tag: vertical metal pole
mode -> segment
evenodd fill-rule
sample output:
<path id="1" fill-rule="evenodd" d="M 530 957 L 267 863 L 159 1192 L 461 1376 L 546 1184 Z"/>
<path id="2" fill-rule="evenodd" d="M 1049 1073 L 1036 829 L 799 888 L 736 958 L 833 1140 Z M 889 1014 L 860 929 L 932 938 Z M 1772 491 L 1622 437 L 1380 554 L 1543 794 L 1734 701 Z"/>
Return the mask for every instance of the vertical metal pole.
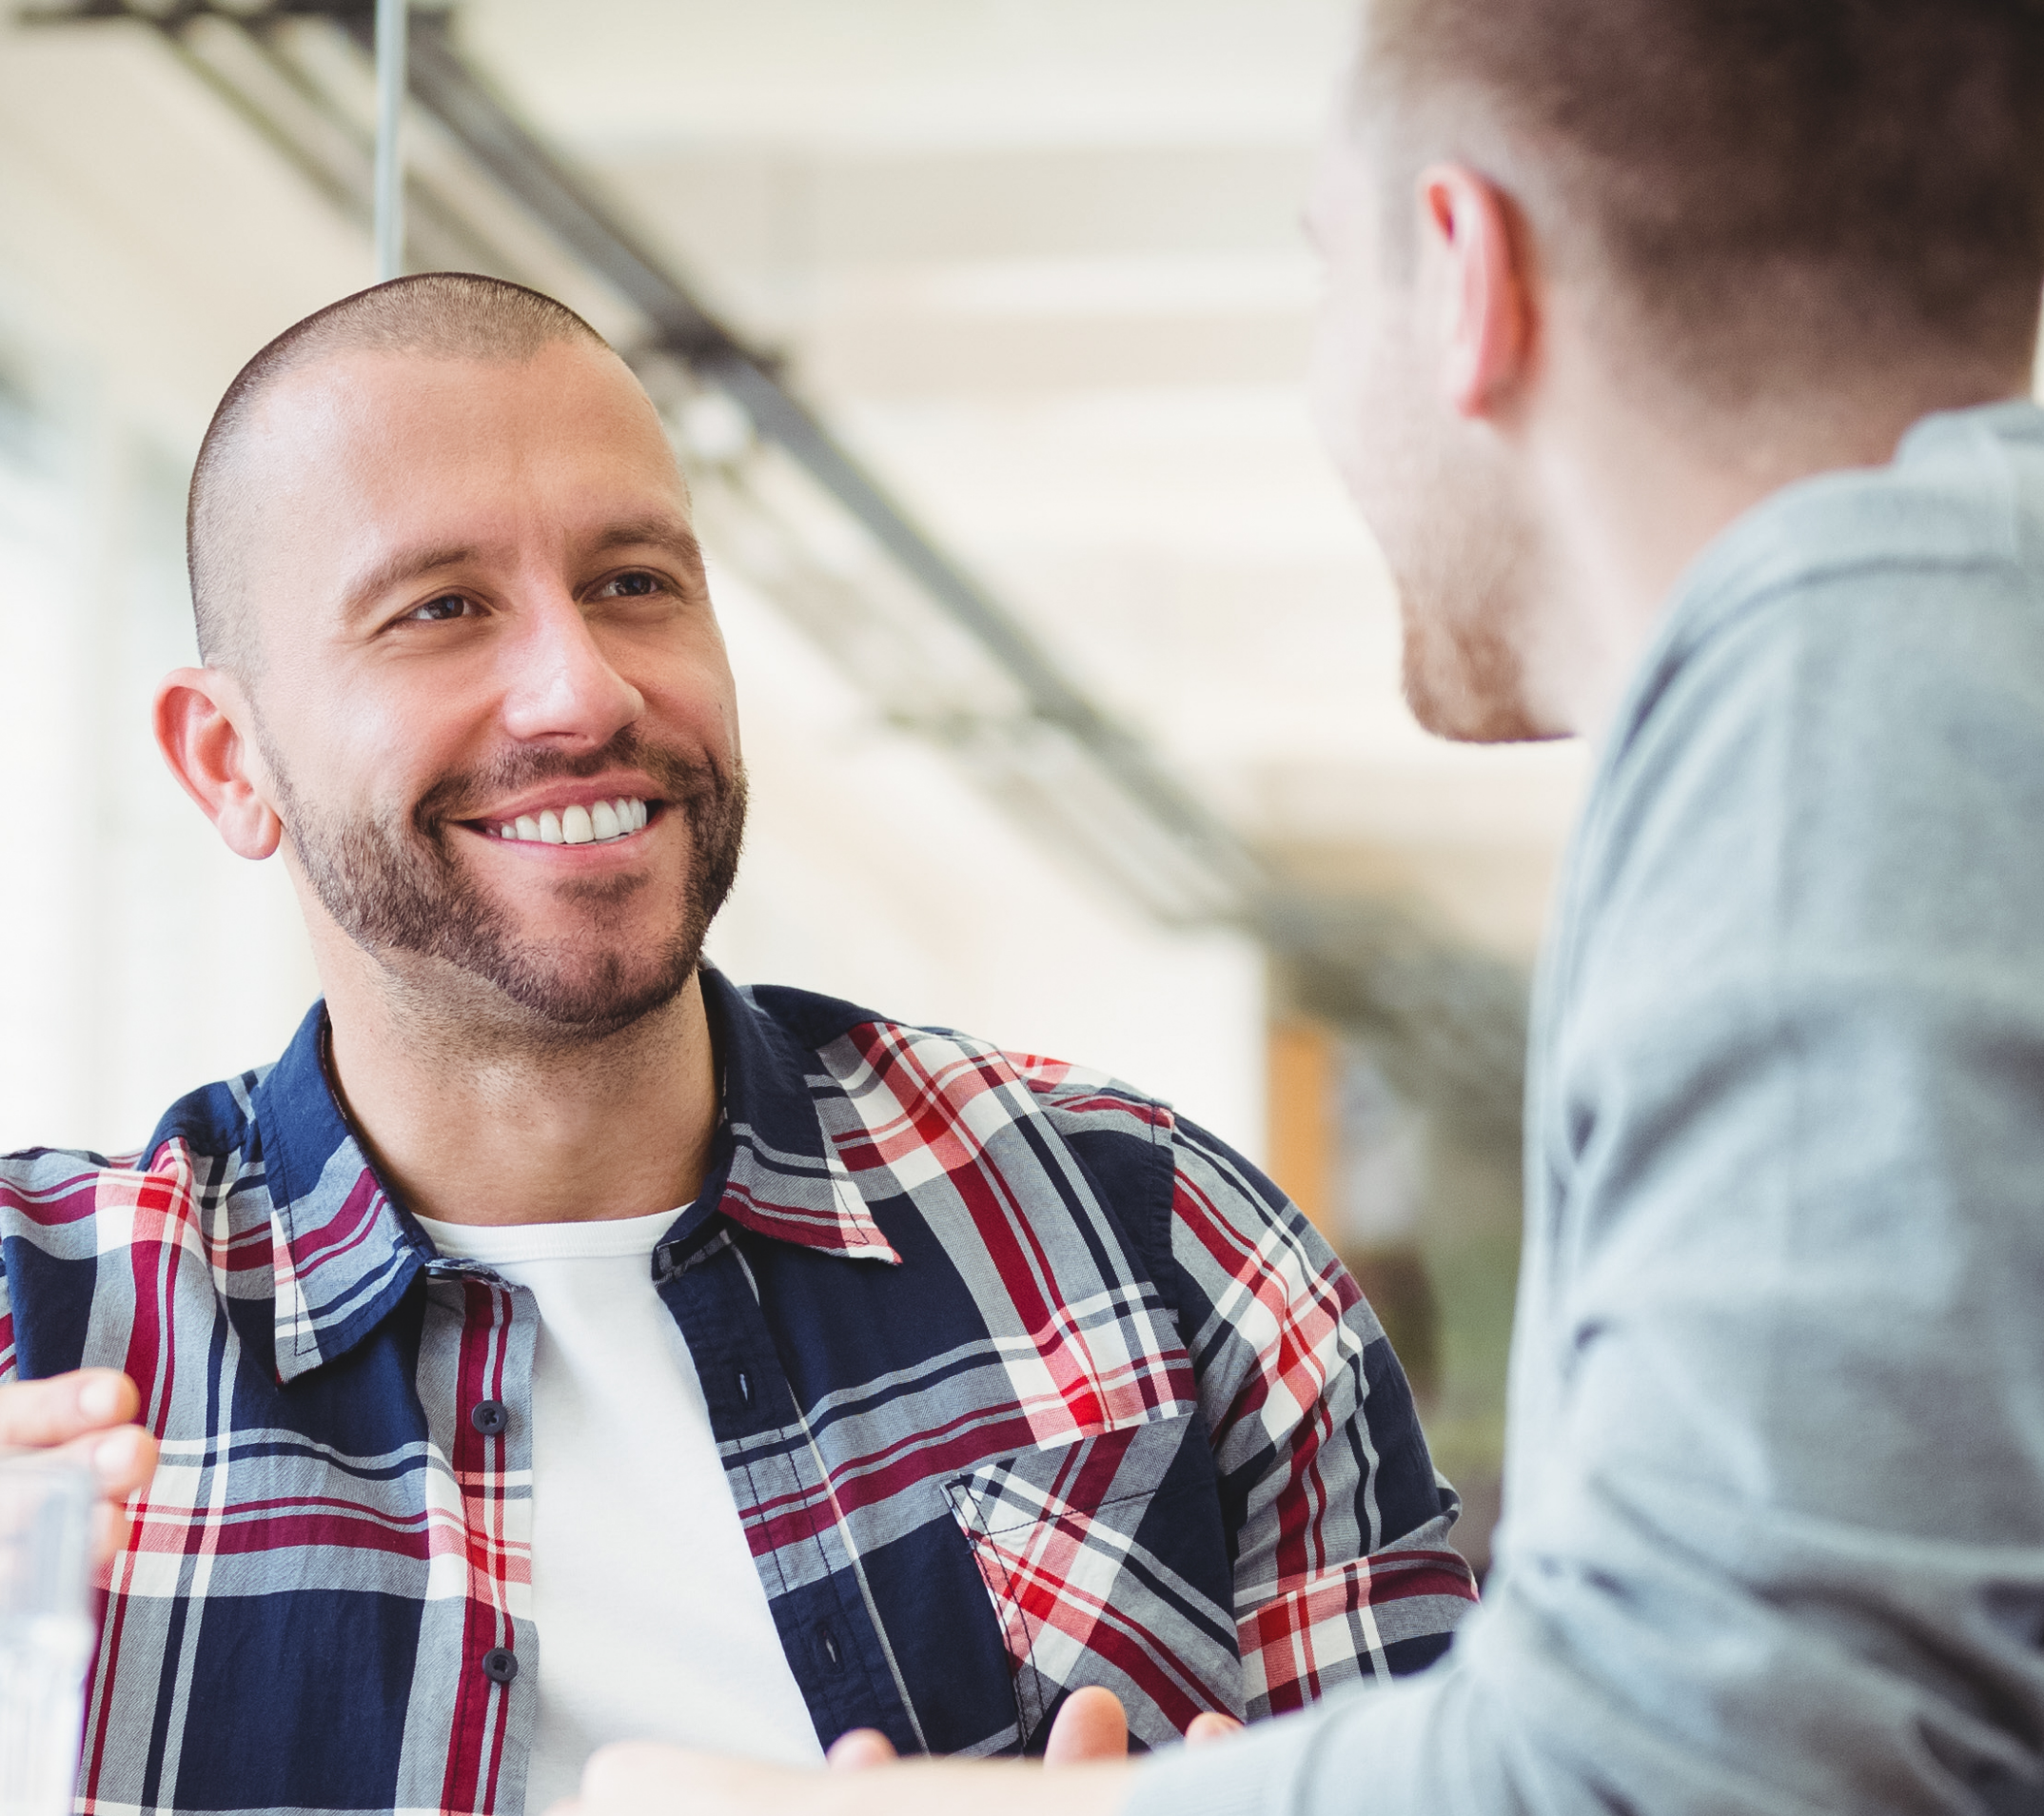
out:
<path id="1" fill-rule="evenodd" d="M 404 274 L 404 173 L 400 132 L 407 89 L 407 0 L 377 0 L 375 25 L 378 113 L 374 188 L 377 276 L 380 283 Z"/>

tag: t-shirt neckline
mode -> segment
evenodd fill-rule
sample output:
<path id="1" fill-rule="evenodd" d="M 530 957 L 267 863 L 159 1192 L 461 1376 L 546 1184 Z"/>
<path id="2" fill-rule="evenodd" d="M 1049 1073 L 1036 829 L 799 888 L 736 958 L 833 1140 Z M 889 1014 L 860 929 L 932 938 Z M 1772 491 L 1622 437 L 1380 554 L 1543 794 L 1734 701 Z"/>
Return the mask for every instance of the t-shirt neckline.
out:
<path id="1" fill-rule="evenodd" d="M 417 1222 L 444 1258 L 472 1260 L 490 1265 L 562 1259 L 608 1259 L 649 1256 L 668 1231 L 689 1207 L 682 1207 L 632 1217 L 497 1226 L 448 1222 L 413 1214 Z"/>

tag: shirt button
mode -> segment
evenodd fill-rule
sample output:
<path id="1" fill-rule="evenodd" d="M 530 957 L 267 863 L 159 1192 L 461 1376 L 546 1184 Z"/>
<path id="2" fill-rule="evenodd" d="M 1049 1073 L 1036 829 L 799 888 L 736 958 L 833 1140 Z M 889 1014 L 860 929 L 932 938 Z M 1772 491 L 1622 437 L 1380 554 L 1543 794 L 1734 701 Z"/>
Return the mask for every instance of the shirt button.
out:
<path id="1" fill-rule="evenodd" d="M 482 1671 L 491 1681 L 500 1686 L 507 1686 L 517 1677 L 520 1668 L 518 1658 L 510 1648 L 495 1647 L 484 1654 L 482 1661 Z"/>
<path id="2" fill-rule="evenodd" d="M 470 1421 L 475 1430 L 485 1436 L 499 1435 L 506 1429 L 510 1421 L 509 1410 L 501 1400 L 488 1399 L 479 1403 L 471 1410 Z"/>

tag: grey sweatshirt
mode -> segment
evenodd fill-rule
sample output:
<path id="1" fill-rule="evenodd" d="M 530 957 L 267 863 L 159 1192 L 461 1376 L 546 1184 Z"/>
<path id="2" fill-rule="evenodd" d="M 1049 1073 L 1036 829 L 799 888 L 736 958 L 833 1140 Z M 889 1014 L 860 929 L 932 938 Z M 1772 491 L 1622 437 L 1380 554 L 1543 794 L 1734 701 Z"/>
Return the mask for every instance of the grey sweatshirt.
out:
<path id="1" fill-rule="evenodd" d="M 2009 404 L 1924 420 L 1886 468 L 1829 474 L 1779 492 L 1726 531 L 1686 575 L 1618 714 L 1568 858 L 1536 999 L 1528 1101 L 1525 1252 L 1512 1358 L 1504 1528 L 1487 1598 L 1439 1667 L 1400 1686 L 1344 1696 L 1215 1748 L 1169 1752 L 1140 1770 L 1130 1816 L 1405 1816 L 2044 1810 L 2044 410 Z"/>

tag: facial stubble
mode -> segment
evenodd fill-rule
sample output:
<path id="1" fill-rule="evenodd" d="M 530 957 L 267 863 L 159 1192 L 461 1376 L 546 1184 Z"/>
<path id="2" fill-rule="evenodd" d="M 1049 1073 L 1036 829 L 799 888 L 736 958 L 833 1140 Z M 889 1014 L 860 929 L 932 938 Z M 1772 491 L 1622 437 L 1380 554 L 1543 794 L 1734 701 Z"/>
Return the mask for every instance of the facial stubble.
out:
<path id="1" fill-rule="evenodd" d="M 747 790 L 742 767 L 690 760 L 648 744 L 628 729 L 599 751 L 581 758 L 514 750 L 483 770 L 442 778 L 406 815 L 330 816 L 304 799 L 271 749 L 265 748 L 287 838 L 312 889 L 339 927 L 371 956 L 407 955 L 441 964 L 492 986 L 521 1011 L 533 1037 L 548 1043 L 599 1039 L 633 1024 L 678 996 L 698 968 L 707 931 L 735 880 L 743 837 Z M 688 830 L 689 853 L 672 934 L 652 952 L 622 946 L 616 938 L 637 898 L 657 885 L 645 873 L 556 884 L 558 898 L 583 911 L 575 934 L 554 941 L 521 938 L 507 904 L 494 898 L 457 854 L 466 808 L 549 781 L 582 779 L 620 767 L 635 768 L 654 780 L 664 817 L 678 817 Z"/>
<path id="2" fill-rule="evenodd" d="M 1542 549 L 1523 500 L 1479 431 L 1442 421 L 1439 401 L 1415 381 L 1424 365 L 1409 332 L 1388 340 L 1374 359 L 1360 416 L 1370 427 L 1358 461 L 1358 493 L 1392 570 L 1402 611 L 1404 692 L 1417 720 L 1429 731 L 1452 740 L 1487 743 L 1539 740 L 1558 734 L 1540 718 L 1527 663 L 1541 591 Z"/>

